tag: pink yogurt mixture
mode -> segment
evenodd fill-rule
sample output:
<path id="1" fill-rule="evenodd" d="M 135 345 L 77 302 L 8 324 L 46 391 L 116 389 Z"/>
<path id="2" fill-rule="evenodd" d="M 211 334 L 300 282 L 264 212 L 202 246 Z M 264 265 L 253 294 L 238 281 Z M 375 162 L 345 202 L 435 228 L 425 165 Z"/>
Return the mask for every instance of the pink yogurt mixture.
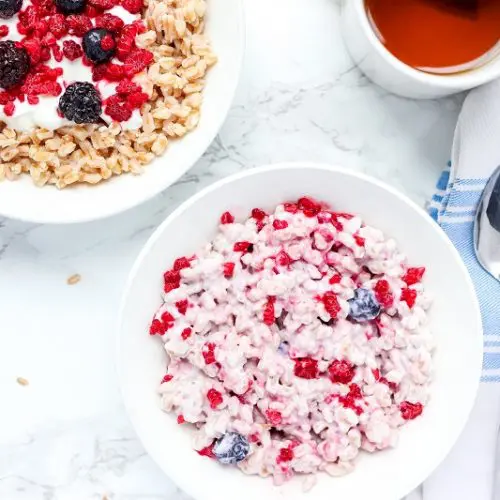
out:
<path id="1" fill-rule="evenodd" d="M 230 432 L 242 435 L 250 450 L 237 465 L 244 473 L 273 477 L 277 485 L 297 474 L 307 474 L 303 487 L 311 488 L 318 470 L 337 476 L 352 471 L 361 449 L 372 453 L 396 445 L 400 427 L 421 414 L 428 400 L 432 366 L 433 337 L 426 322 L 430 299 L 420 283 L 426 269 L 410 267 L 394 241 L 352 214 L 334 212 L 310 198 L 301 198 L 298 202 L 279 205 L 272 214 L 254 208 L 249 219 L 238 223 L 228 211 L 222 215 L 218 232 L 213 241 L 204 245 L 194 256 L 179 258 L 164 276 L 164 302 L 150 326 L 150 334 L 161 337 L 170 362 L 159 389 L 163 410 L 176 414 L 178 423 L 196 428 L 194 448 L 203 455 L 216 460 L 213 450 L 218 440 Z M 352 320 L 349 301 L 359 287 L 371 291 L 381 309 L 377 317 L 367 321 Z"/>

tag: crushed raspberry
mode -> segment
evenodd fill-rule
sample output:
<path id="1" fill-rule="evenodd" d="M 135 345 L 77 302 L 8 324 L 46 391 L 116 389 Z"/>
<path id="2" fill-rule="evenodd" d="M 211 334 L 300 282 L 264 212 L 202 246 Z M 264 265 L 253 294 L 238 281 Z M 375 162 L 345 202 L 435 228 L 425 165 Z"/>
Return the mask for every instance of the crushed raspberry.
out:
<path id="1" fill-rule="evenodd" d="M 119 3 L 118 1 L 114 0 L 88 0 L 88 3 L 93 6 L 97 8 L 102 10 L 106 10 L 110 9 Z"/>
<path id="2" fill-rule="evenodd" d="M 330 222 L 332 218 L 332 214 L 330 212 L 322 211 L 319 214 L 318 212 L 317 218 L 319 223 L 325 223 Z"/>
<path id="3" fill-rule="evenodd" d="M 273 224 L 274 229 L 279 230 L 284 229 L 288 227 L 288 222 L 283 220 L 275 220 L 274 219 Z"/>
<path id="4" fill-rule="evenodd" d="M 154 59 L 153 54 L 149 51 L 145 49 L 136 49 L 128 55 L 124 62 L 124 71 L 126 76 L 130 77 L 142 71 L 148 67 L 152 63 Z"/>
<path id="5" fill-rule="evenodd" d="M 187 311 L 188 307 L 188 301 L 186 298 L 175 303 L 175 305 L 177 309 L 180 314 L 185 315 Z"/>
<path id="6" fill-rule="evenodd" d="M 292 260 L 289 254 L 283 250 L 281 250 L 276 257 L 276 263 L 281 266 L 289 266 L 292 262 Z"/>
<path id="7" fill-rule="evenodd" d="M 330 315 L 332 319 L 336 319 L 338 314 L 341 310 L 337 297 L 334 292 L 329 291 L 324 294 L 322 298 L 322 301 L 326 311 Z"/>
<path id="8" fill-rule="evenodd" d="M 124 67 L 121 65 L 116 64 L 112 63 L 107 63 L 105 64 L 106 70 L 106 77 L 111 81 L 121 81 L 124 77 Z"/>
<path id="9" fill-rule="evenodd" d="M 124 26 L 124 23 L 122 19 L 116 16 L 109 13 L 106 13 L 102 15 L 95 18 L 95 26 L 99 28 L 104 28 L 115 33 L 119 33 Z"/>
<path id="10" fill-rule="evenodd" d="M 69 29 L 69 33 L 76 36 L 83 37 L 87 31 L 93 28 L 90 18 L 88 16 L 81 14 L 75 14 L 67 16 L 66 21 L 68 25 Z"/>
<path id="11" fill-rule="evenodd" d="M 297 213 L 298 209 L 298 208 L 297 204 L 293 203 L 290 203 L 286 202 L 288 203 L 284 203 L 284 209 L 286 212 L 294 214 Z"/>
<path id="12" fill-rule="evenodd" d="M 122 122 L 126 121 L 130 119 L 132 115 L 132 111 L 130 109 L 125 103 L 111 102 L 106 105 L 105 110 L 106 114 L 108 114 L 113 120 L 118 122 Z"/>
<path id="13" fill-rule="evenodd" d="M 113 49 L 115 47 L 115 43 L 114 40 L 111 35 L 108 34 L 104 36 L 100 42 L 101 48 L 106 51 Z"/>
<path id="14" fill-rule="evenodd" d="M 243 241 L 241 242 L 236 242 L 234 245 L 233 250 L 236 252 L 240 252 L 247 253 L 252 251 L 253 249 L 253 244 L 247 241 Z"/>
<path id="15" fill-rule="evenodd" d="M 336 284 L 340 283 L 341 279 L 341 275 L 339 274 L 334 274 L 329 280 L 329 284 Z"/>
<path id="16" fill-rule="evenodd" d="M 165 326 L 166 331 L 167 330 L 170 329 L 173 325 L 175 321 L 175 319 L 169 312 L 165 311 L 161 316 L 161 320 Z"/>
<path id="17" fill-rule="evenodd" d="M 363 409 L 355 403 L 358 399 L 362 399 L 362 394 L 360 389 L 357 384 L 351 384 L 349 387 L 349 393 L 345 396 L 339 396 L 339 401 L 344 407 L 352 409 L 357 415 L 361 415 L 363 413 Z"/>
<path id="18" fill-rule="evenodd" d="M 158 334 L 161 335 L 165 334 L 165 327 L 162 321 L 158 320 L 159 319 L 154 319 L 151 324 L 150 329 L 149 331 L 150 335 L 154 335 Z"/>
<path id="19" fill-rule="evenodd" d="M 181 338 L 184 340 L 188 339 L 191 335 L 192 333 L 192 329 L 190 328 L 186 328 L 182 331 L 181 336 Z"/>
<path id="20" fill-rule="evenodd" d="M 207 393 L 207 399 L 209 400 L 210 406 L 212 409 L 216 409 L 223 402 L 223 398 L 221 393 L 215 389 L 211 388 Z"/>
<path id="21" fill-rule="evenodd" d="M 353 237 L 355 241 L 356 244 L 361 247 L 364 247 L 365 243 L 365 239 L 361 237 L 358 235 L 353 235 Z"/>
<path id="22" fill-rule="evenodd" d="M 169 374 L 168 374 L 164 376 L 162 380 L 162 383 L 166 383 L 170 382 L 173 378 L 173 376 Z"/>
<path id="23" fill-rule="evenodd" d="M 105 64 L 100 64 L 92 67 L 92 78 L 94 81 L 98 81 L 102 80 L 106 78 L 107 68 Z"/>
<path id="24" fill-rule="evenodd" d="M 207 365 L 215 363 L 216 360 L 214 352 L 215 348 L 215 344 L 213 343 L 206 343 L 204 347 L 202 352 L 205 362 Z"/>
<path id="25" fill-rule="evenodd" d="M 9 31 L 9 29 L 7 25 L 0 25 L 0 37 L 4 37 L 8 35 Z"/>
<path id="26" fill-rule="evenodd" d="M 15 106 L 13 102 L 8 102 L 4 107 L 4 112 L 6 116 L 11 116 L 13 115 L 15 110 Z"/>
<path id="27" fill-rule="evenodd" d="M 177 416 L 177 423 L 180 425 L 186 422 L 185 421 L 185 420 L 183 415 L 181 414 Z"/>
<path id="28" fill-rule="evenodd" d="M 141 11 L 143 7 L 143 1 L 141 0 L 122 0 L 121 3 L 122 7 L 123 7 L 128 11 L 133 14 L 138 14 L 136 13 L 142 12 Z"/>
<path id="29" fill-rule="evenodd" d="M 41 51 L 42 48 L 39 39 L 26 39 L 22 41 L 23 48 L 24 47 L 28 53 L 32 65 L 35 65 L 42 60 Z"/>
<path id="30" fill-rule="evenodd" d="M 164 286 L 164 292 L 167 293 L 171 292 L 171 291 L 176 289 L 180 287 L 180 283 L 178 282 L 176 283 L 165 283 Z"/>
<path id="31" fill-rule="evenodd" d="M 58 62 L 61 62 L 63 58 L 63 53 L 59 45 L 55 44 L 51 47 L 51 48 L 54 59 Z"/>
<path id="32" fill-rule="evenodd" d="M 400 404 L 400 409 L 403 419 L 408 420 L 412 420 L 416 418 L 422 414 L 423 410 L 423 405 L 420 403 L 412 403 L 405 401 Z"/>
<path id="33" fill-rule="evenodd" d="M 133 26 L 127 25 L 121 31 L 119 39 L 117 40 L 116 55 L 120 61 L 124 62 L 130 53 L 135 47 L 135 37 L 137 34 L 137 28 Z"/>
<path id="34" fill-rule="evenodd" d="M 76 42 L 72 40 L 63 40 L 63 53 L 66 58 L 72 61 L 77 59 L 83 55 L 83 50 L 81 46 Z"/>
<path id="35" fill-rule="evenodd" d="M 263 318 L 263 322 L 268 326 L 270 326 L 274 324 L 275 320 L 274 307 L 275 301 L 275 297 L 269 297 L 266 305 L 264 309 Z"/>
<path id="36" fill-rule="evenodd" d="M 400 300 L 405 301 L 410 309 L 414 306 L 416 301 L 417 295 L 417 291 L 413 289 L 409 288 L 403 288 L 401 292 Z"/>
<path id="37" fill-rule="evenodd" d="M 321 206 L 311 199 L 306 197 L 298 199 L 298 205 L 299 209 L 303 212 L 305 216 L 310 218 L 316 216 L 321 210 Z"/>
<path id="38" fill-rule="evenodd" d="M 392 392 L 395 393 L 398 391 L 398 386 L 396 383 L 388 381 L 387 378 L 383 377 L 379 377 L 381 378 L 377 381 L 386 385 L 387 385 Z"/>
<path id="39" fill-rule="evenodd" d="M 232 277 L 234 273 L 235 263 L 231 262 L 225 262 L 223 266 L 223 274 L 225 278 L 230 278 Z"/>
<path id="40" fill-rule="evenodd" d="M 31 105 L 35 105 L 39 103 L 39 97 L 37 96 L 32 95 L 28 95 L 27 98 L 28 103 Z"/>
<path id="41" fill-rule="evenodd" d="M 68 30 L 68 25 L 67 25 L 65 16 L 61 14 L 55 14 L 49 18 L 49 27 L 50 31 L 54 36 L 54 37 L 58 39 L 62 37 L 67 34 Z"/>
<path id="42" fill-rule="evenodd" d="M 426 270 L 424 266 L 419 268 L 409 268 L 406 273 L 401 280 L 405 281 L 408 286 L 413 285 L 420 282 Z"/>
<path id="43" fill-rule="evenodd" d="M 328 369 L 329 379 L 334 383 L 348 384 L 354 378 L 355 372 L 355 367 L 347 361 L 343 360 L 334 360 L 330 365 Z"/>
<path id="44" fill-rule="evenodd" d="M 258 221 L 262 221 L 266 216 L 267 214 L 262 210 L 258 208 L 253 208 L 251 214 L 252 218 L 253 218 Z"/>
<path id="45" fill-rule="evenodd" d="M 84 8 L 84 9 L 83 13 L 87 16 L 91 18 L 95 18 L 97 16 L 101 13 L 101 10 L 87 3 Z"/>
<path id="46" fill-rule="evenodd" d="M 213 452 L 213 445 L 210 445 L 200 450 L 196 450 L 199 455 L 207 457 L 213 459 L 215 458 L 215 456 Z"/>
<path id="47" fill-rule="evenodd" d="M 394 297 L 391 290 L 389 283 L 385 280 L 379 280 L 376 284 L 374 288 L 375 295 L 377 300 L 383 307 L 388 308 L 393 305 Z"/>
<path id="48" fill-rule="evenodd" d="M 267 409 L 265 413 L 268 422 L 272 424 L 274 426 L 279 425 L 282 421 L 282 415 L 279 411 L 270 409 Z"/>
<path id="49" fill-rule="evenodd" d="M 318 362 L 311 358 L 307 357 L 305 358 L 299 358 L 294 360 L 295 362 L 294 373 L 297 377 L 307 379 L 311 379 L 318 378 L 319 373 L 318 368 Z"/>
<path id="50" fill-rule="evenodd" d="M 178 271 L 191 267 L 191 265 L 189 259 L 185 257 L 180 257 L 174 261 L 173 269 L 174 271 Z"/>
<path id="51" fill-rule="evenodd" d="M 131 94 L 127 97 L 127 102 L 130 107 L 134 109 L 138 109 L 139 108 L 145 103 L 149 100 L 149 95 L 141 91 L 137 92 L 135 92 Z"/>
<path id="52" fill-rule="evenodd" d="M 233 215 L 229 212 L 227 212 L 227 211 L 223 213 L 220 218 L 220 223 L 223 224 L 230 224 L 234 223 L 235 219 Z"/>
<path id="53" fill-rule="evenodd" d="M 141 90 L 140 86 L 133 82 L 129 79 L 125 79 L 120 82 L 116 88 L 116 92 L 121 95 L 126 96 L 136 92 L 140 92 Z"/>
<path id="54" fill-rule="evenodd" d="M 284 462 L 290 462 L 294 457 L 294 453 L 290 446 L 286 448 L 281 448 L 276 460 L 277 464 Z"/>
<path id="55" fill-rule="evenodd" d="M 375 379 L 375 381 L 379 381 L 380 377 L 380 370 L 378 369 L 374 369 L 373 368 L 372 373 Z"/>
<path id="56" fill-rule="evenodd" d="M 257 231 L 259 232 L 265 227 L 265 223 L 262 221 L 256 221 L 256 223 Z"/>
<path id="57" fill-rule="evenodd" d="M 175 289 L 179 288 L 180 284 L 180 271 L 171 270 L 164 273 L 164 289 L 165 293 L 167 293 Z"/>

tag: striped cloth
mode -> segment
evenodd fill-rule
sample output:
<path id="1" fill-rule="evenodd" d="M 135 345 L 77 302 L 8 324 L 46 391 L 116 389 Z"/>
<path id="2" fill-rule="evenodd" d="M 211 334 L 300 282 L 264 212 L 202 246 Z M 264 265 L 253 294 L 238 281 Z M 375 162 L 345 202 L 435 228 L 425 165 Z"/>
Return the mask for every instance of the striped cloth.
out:
<path id="1" fill-rule="evenodd" d="M 500 382 L 500 283 L 496 280 L 481 267 L 475 255 L 473 243 L 473 228 L 475 215 L 480 199 L 488 178 L 453 178 L 451 162 L 443 172 L 437 184 L 437 190 L 432 199 L 428 208 L 429 213 L 440 225 L 459 251 L 472 277 L 480 303 L 482 315 L 484 332 L 484 339 L 483 382 Z"/>

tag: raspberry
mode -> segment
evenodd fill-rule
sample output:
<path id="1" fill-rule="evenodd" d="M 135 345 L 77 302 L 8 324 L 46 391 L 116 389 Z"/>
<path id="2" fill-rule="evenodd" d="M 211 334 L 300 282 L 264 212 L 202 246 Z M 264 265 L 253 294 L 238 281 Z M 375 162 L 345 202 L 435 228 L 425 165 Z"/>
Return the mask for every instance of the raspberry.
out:
<path id="1" fill-rule="evenodd" d="M 126 76 L 130 77 L 142 71 L 148 67 L 152 63 L 154 59 L 153 54 L 149 51 L 145 49 L 136 49 L 124 60 L 124 70 Z"/>
<path id="2" fill-rule="evenodd" d="M 106 65 L 104 64 L 100 64 L 102 65 L 96 65 L 92 67 L 92 77 L 94 81 L 97 81 L 102 80 L 106 77 L 107 69 Z"/>
<path id="3" fill-rule="evenodd" d="M 183 269 L 189 268 L 191 265 L 189 260 L 185 257 L 180 257 L 174 261 L 173 270 L 175 271 L 179 271 Z"/>
<path id="4" fill-rule="evenodd" d="M 223 266 L 223 274 L 225 278 L 230 278 L 233 276 L 235 265 L 235 263 L 231 262 L 225 262 Z"/>
<path id="5" fill-rule="evenodd" d="M 329 379 L 334 383 L 349 384 L 347 383 L 351 382 L 355 374 L 355 367 L 348 362 L 344 360 L 334 360 L 330 365 L 328 369 Z"/>
<path id="6" fill-rule="evenodd" d="M 161 320 L 165 327 L 165 329 L 166 331 L 172 327 L 174 325 L 175 319 L 169 312 L 164 312 L 161 316 Z"/>
<path id="7" fill-rule="evenodd" d="M 120 82 L 116 88 L 116 92 L 121 95 L 125 96 L 129 96 L 128 95 L 136 92 L 140 92 L 141 90 L 140 86 L 128 79 L 125 79 Z"/>
<path id="8" fill-rule="evenodd" d="M 180 425 L 186 422 L 185 421 L 185 420 L 183 415 L 181 414 L 177 416 L 177 423 Z"/>
<path id="9" fill-rule="evenodd" d="M 393 305 L 394 298 L 389 284 L 386 280 L 382 279 L 377 282 L 374 288 L 375 295 L 377 300 L 382 307 L 388 308 Z"/>
<path id="10" fill-rule="evenodd" d="M 302 210 L 305 216 L 310 218 L 316 216 L 321 210 L 321 206 L 311 199 L 306 197 L 298 199 L 298 206 L 300 210 Z"/>
<path id="11" fill-rule="evenodd" d="M 266 305 L 264 309 L 263 318 L 263 322 L 268 326 L 269 326 L 273 325 L 275 321 L 274 306 L 275 301 L 275 297 L 269 297 Z"/>
<path id="12" fill-rule="evenodd" d="M 112 8 L 113 7 L 118 4 L 118 1 L 114 0 L 88 0 L 88 3 L 93 6 L 99 9 L 103 10 L 107 10 Z"/>
<path id="13" fill-rule="evenodd" d="M 196 450 L 199 455 L 207 457 L 213 459 L 215 458 L 215 456 L 213 452 L 213 445 L 210 445 L 200 450 Z"/>
<path id="14" fill-rule="evenodd" d="M 256 221 L 257 232 L 259 232 L 264 228 L 265 224 L 263 221 Z"/>
<path id="15" fill-rule="evenodd" d="M 38 96 L 28 95 L 27 98 L 28 103 L 31 105 L 35 105 L 39 103 L 39 98 Z"/>
<path id="16" fill-rule="evenodd" d="M 365 239 L 361 237 L 358 235 L 354 235 L 353 237 L 355 241 L 356 244 L 361 247 L 364 247 L 365 243 Z"/>
<path id="17" fill-rule="evenodd" d="M 178 282 L 176 283 L 165 283 L 164 286 L 164 292 L 167 293 L 180 287 L 180 283 Z"/>
<path id="18" fill-rule="evenodd" d="M 106 106 L 105 111 L 114 121 L 120 122 L 129 120 L 132 116 L 132 112 L 125 103 L 111 103 Z"/>
<path id="19" fill-rule="evenodd" d="M 114 40 L 111 35 L 107 34 L 102 39 L 100 43 L 102 49 L 106 51 L 108 51 L 114 48 L 115 44 Z"/>
<path id="20" fill-rule="evenodd" d="M 246 241 L 241 241 L 243 242 L 236 242 L 234 245 L 233 250 L 236 252 L 251 253 L 253 250 L 253 246 L 250 242 Z"/>
<path id="21" fill-rule="evenodd" d="M 171 270 L 164 273 L 164 281 L 167 283 L 172 283 L 180 281 L 180 274 L 178 270 Z"/>
<path id="22" fill-rule="evenodd" d="M 326 311 L 331 317 L 332 319 L 336 319 L 338 314 L 341 310 L 337 297 L 333 292 L 329 291 L 324 294 L 322 298 L 322 301 Z"/>
<path id="23" fill-rule="evenodd" d="M 122 6 L 131 13 L 134 14 L 140 13 L 143 7 L 143 1 L 141 0 L 122 0 L 121 3 Z"/>
<path id="24" fill-rule="evenodd" d="M 156 319 L 154 319 L 151 324 L 150 329 L 149 331 L 150 335 L 154 335 L 158 334 L 160 335 L 164 335 L 166 330 L 165 329 L 164 325 L 160 320 Z"/>
<path id="25" fill-rule="evenodd" d="M 212 409 L 216 409 L 223 402 L 223 398 L 221 393 L 215 389 L 211 388 L 207 393 L 207 399 L 209 400 L 210 406 Z"/>
<path id="26" fill-rule="evenodd" d="M 99 9 L 89 4 L 86 4 L 83 12 L 85 15 L 91 18 L 95 18 L 97 16 L 101 13 L 101 9 Z"/>
<path id="27" fill-rule="evenodd" d="M 416 418 L 421 415 L 423 411 L 423 407 L 421 403 L 412 403 L 405 401 L 400 404 L 400 409 L 403 419 L 408 420 L 412 420 Z"/>
<path id="28" fill-rule="evenodd" d="M 15 110 L 15 106 L 13 102 L 8 102 L 4 107 L 4 112 L 6 116 L 11 116 L 13 115 Z"/>
<path id="29" fill-rule="evenodd" d="M 57 62 L 61 62 L 63 58 L 63 53 L 60 47 L 56 44 L 55 44 L 50 48 L 52 49 L 52 53 L 54 58 Z"/>
<path id="30" fill-rule="evenodd" d="M 276 263 L 281 266 L 285 266 L 283 267 L 289 266 L 292 262 L 290 255 L 283 250 L 281 250 L 276 257 Z"/>
<path id="31" fill-rule="evenodd" d="M 190 337 L 192 333 L 192 329 L 190 328 L 186 328 L 182 331 L 181 336 L 181 337 L 184 341 L 185 340 Z"/>
<path id="32" fill-rule="evenodd" d="M 104 28 L 115 33 L 119 33 L 124 26 L 124 23 L 121 18 L 111 14 L 106 13 L 101 16 L 96 17 L 95 22 L 95 26 L 98 28 Z"/>
<path id="33" fill-rule="evenodd" d="M 279 411 L 270 409 L 267 409 L 265 413 L 267 419 L 269 423 L 270 423 L 274 426 L 279 425 L 282 421 L 282 415 Z"/>
<path id="34" fill-rule="evenodd" d="M 202 354 L 207 365 L 214 363 L 215 363 L 216 360 L 214 352 L 215 348 L 215 344 L 211 343 L 206 343 L 202 351 Z"/>
<path id="35" fill-rule="evenodd" d="M 317 361 L 311 358 L 308 357 L 304 358 L 299 358 L 294 360 L 295 362 L 294 373 L 297 377 L 307 379 L 311 379 L 318 378 L 319 373 L 318 370 L 318 365 Z"/>
<path id="36" fill-rule="evenodd" d="M 89 17 L 85 15 L 78 14 L 74 15 L 68 15 L 66 19 L 69 29 L 69 33 L 77 36 L 82 37 L 86 34 L 86 32 L 92 29 L 92 23 Z"/>
<path id="37" fill-rule="evenodd" d="M 138 109 L 139 108 L 145 103 L 149 100 L 149 95 L 141 91 L 137 92 L 135 92 L 131 94 L 127 97 L 127 102 L 130 107 L 134 109 Z"/>
<path id="38" fill-rule="evenodd" d="M 266 213 L 262 210 L 258 208 L 253 208 L 251 214 L 252 218 L 253 218 L 258 221 L 262 221 L 266 216 Z"/>
<path id="39" fill-rule="evenodd" d="M 285 211 L 293 214 L 297 213 L 298 209 L 298 208 L 297 204 L 293 203 L 284 203 L 284 209 Z"/>
<path id="40" fill-rule="evenodd" d="M 41 45 L 39 39 L 25 39 L 22 43 L 23 47 L 25 48 L 28 53 L 32 66 L 36 64 L 41 60 Z"/>
<path id="41" fill-rule="evenodd" d="M 401 292 L 400 300 L 405 301 L 410 309 L 415 305 L 415 303 L 417 296 L 417 291 L 413 289 L 409 288 L 403 288 Z"/>
<path id="42" fill-rule="evenodd" d="M 344 407 L 352 409 L 357 415 L 361 415 L 363 413 L 363 409 L 356 404 L 356 400 L 361 399 L 362 395 L 361 391 L 358 385 L 352 383 L 349 387 L 349 393 L 345 396 L 340 396 L 339 401 Z"/>
<path id="43" fill-rule="evenodd" d="M 380 370 L 378 369 L 374 369 L 373 368 L 372 373 L 376 381 L 379 381 L 380 377 Z"/>
<path id="44" fill-rule="evenodd" d="M 162 380 L 162 383 L 166 383 L 170 382 L 173 378 L 173 376 L 169 374 L 168 374 L 164 376 Z"/>
<path id="45" fill-rule="evenodd" d="M 233 215 L 229 212 L 227 211 L 223 213 L 220 218 L 220 223 L 223 224 L 229 224 L 233 223 L 235 219 Z"/>
<path id="46" fill-rule="evenodd" d="M 0 25 L 0 37 L 4 37 L 8 35 L 9 31 L 9 29 L 7 25 Z"/>
<path id="47" fill-rule="evenodd" d="M 63 40 L 63 53 L 66 58 L 72 61 L 77 59 L 83 55 L 83 50 L 81 46 L 76 42 L 72 40 Z"/>
<path id="48" fill-rule="evenodd" d="M 185 315 L 186 313 L 188 308 L 188 304 L 189 304 L 187 299 L 183 299 L 175 303 L 175 305 L 177 309 L 180 314 Z"/>
<path id="49" fill-rule="evenodd" d="M 34 32 L 37 38 L 43 38 L 49 31 L 49 23 L 46 19 L 42 19 L 38 21 L 37 22 L 34 27 Z"/>
<path id="50" fill-rule="evenodd" d="M 329 284 L 336 284 L 340 283 L 341 279 L 341 275 L 339 274 L 334 274 L 329 280 Z"/>
<path id="51" fill-rule="evenodd" d="M 281 448 L 276 460 L 277 464 L 284 462 L 289 462 L 294 459 L 294 454 L 293 450 L 289 447 L 287 448 Z"/>
<path id="52" fill-rule="evenodd" d="M 106 66 L 106 77 L 111 81 L 120 81 L 123 79 L 124 75 L 124 68 L 123 66 L 112 63 L 107 63 Z"/>
<path id="53" fill-rule="evenodd" d="M 425 267 L 422 267 L 418 268 L 409 268 L 406 273 L 401 280 L 405 281 L 408 286 L 415 284 L 420 282 L 425 272 Z"/>
<path id="54" fill-rule="evenodd" d="M 120 37 L 117 41 L 116 54 L 117 58 L 122 62 L 126 60 L 130 52 L 134 49 L 135 45 L 135 38 L 137 31 L 135 27 L 131 26 L 125 26 L 121 32 Z"/>
<path id="55" fill-rule="evenodd" d="M 288 222 L 283 220 L 274 220 L 273 222 L 273 226 L 275 230 L 279 230 L 284 229 L 288 227 Z"/>

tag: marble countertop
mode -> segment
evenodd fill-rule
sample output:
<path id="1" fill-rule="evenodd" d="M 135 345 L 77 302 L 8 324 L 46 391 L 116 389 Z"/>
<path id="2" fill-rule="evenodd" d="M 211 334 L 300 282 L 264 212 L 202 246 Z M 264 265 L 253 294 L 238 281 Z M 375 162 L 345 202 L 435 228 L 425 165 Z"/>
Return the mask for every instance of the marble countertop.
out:
<path id="1" fill-rule="evenodd" d="M 392 96 L 370 83 L 352 64 L 342 44 L 339 29 L 339 0 L 246 0 L 247 53 L 239 91 L 228 118 L 219 135 L 200 162 L 173 187 L 149 203 L 112 219 L 67 227 L 41 226 L 0 219 L 0 409 L 0 498 L 7 500 L 170 500 L 184 497 L 145 453 L 123 411 L 114 365 L 114 331 L 117 309 L 126 276 L 138 252 L 157 225 L 184 199 L 218 178 L 254 166 L 278 161 L 306 159 L 343 165 L 372 174 L 396 186 L 422 206 L 429 198 L 439 173 L 448 160 L 455 122 L 462 102 L 461 96 L 435 101 L 409 101 Z M 76 273 L 82 277 L 78 283 L 68 286 L 67 279 Z M 19 384 L 18 376 L 27 380 L 29 385 Z M 411 500 L 422 497 L 416 492 Z"/>

